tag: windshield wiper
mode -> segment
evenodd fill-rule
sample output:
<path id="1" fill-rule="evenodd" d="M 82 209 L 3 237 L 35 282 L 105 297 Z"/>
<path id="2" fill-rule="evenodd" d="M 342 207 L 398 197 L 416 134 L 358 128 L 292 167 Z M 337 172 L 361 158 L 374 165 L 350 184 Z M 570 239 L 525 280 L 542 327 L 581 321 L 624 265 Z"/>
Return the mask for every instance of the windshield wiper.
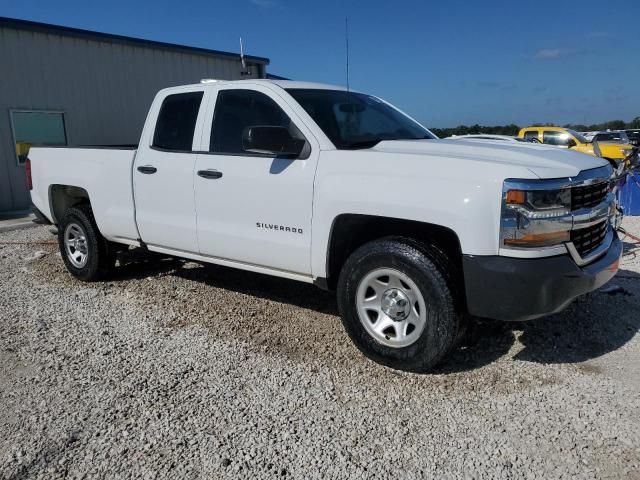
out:
<path id="1" fill-rule="evenodd" d="M 351 142 L 344 144 L 344 148 L 349 149 L 366 149 L 371 148 L 378 144 L 380 142 L 384 140 L 382 139 L 375 139 L 373 140 L 361 141 L 355 142 Z"/>
<path id="2" fill-rule="evenodd" d="M 348 149 L 364 149 L 371 148 L 383 141 L 394 141 L 398 140 L 407 141 L 418 140 L 433 139 L 425 135 L 424 137 L 402 138 L 404 137 L 386 138 L 380 138 L 363 141 L 350 142 L 345 144 L 343 148 Z"/>

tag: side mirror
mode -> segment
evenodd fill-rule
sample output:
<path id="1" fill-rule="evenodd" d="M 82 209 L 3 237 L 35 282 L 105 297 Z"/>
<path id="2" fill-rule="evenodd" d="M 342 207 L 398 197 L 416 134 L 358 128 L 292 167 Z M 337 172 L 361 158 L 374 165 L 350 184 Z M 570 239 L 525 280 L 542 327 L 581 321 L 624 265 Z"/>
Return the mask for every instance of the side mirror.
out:
<path id="1" fill-rule="evenodd" d="M 302 139 L 293 137 L 286 127 L 278 126 L 252 126 L 244 129 L 242 137 L 242 144 L 245 151 L 253 153 L 267 154 L 275 156 L 282 156 L 299 157 L 302 152 L 306 142 Z"/>
<path id="2" fill-rule="evenodd" d="M 567 141 L 567 148 L 572 148 L 576 146 L 577 145 L 576 141 L 572 138 L 569 138 Z"/>

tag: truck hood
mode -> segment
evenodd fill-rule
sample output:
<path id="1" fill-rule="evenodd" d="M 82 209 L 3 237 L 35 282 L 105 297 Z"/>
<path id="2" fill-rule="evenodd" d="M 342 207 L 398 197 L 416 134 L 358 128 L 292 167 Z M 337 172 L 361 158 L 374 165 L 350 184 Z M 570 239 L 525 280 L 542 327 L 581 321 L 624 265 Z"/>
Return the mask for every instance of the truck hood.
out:
<path id="1" fill-rule="evenodd" d="M 633 145 L 627 143 L 615 142 L 597 142 L 603 156 L 608 158 L 617 159 L 622 159 L 626 157 L 631 151 L 633 149 Z M 595 144 L 591 143 L 587 145 L 591 152 L 593 152 Z M 628 153 L 622 153 L 626 151 Z"/>
<path id="2" fill-rule="evenodd" d="M 521 143 L 497 141 L 472 142 L 453 139 L 434 139 L 432 140 L 398 140 L 382 141 L 370 150 L 379 152 L 422 155 L 444 159 L 452 158 L 485 163 L 516 165 L 526 168 L 540 178 L 556 178 L 577 176 L 580 171 L 600 167 L 607 165 L 607 161 L 593 156 L 565 149 L 530 143 Z"/>

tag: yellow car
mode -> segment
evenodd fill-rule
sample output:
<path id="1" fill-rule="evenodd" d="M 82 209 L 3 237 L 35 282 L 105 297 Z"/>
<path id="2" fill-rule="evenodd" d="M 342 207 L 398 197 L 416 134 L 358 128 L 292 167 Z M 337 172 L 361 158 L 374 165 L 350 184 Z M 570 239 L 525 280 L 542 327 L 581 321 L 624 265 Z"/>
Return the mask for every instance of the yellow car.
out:
<path id="1" fill-rule="evenodd" d="M 560 147 L 569 148 L 581 152 L 611 160 L 623 160 L 630 156 L 633 152 L 633 145 L 627 143 L 607 142 L 598 142 L 597 145 L 591 142 L 579 133 L 573 130 L 561 127 L 543 126 L 524 127 L 519 131 L 518 136 L 526 141 L 531 141 Z M 596 149 L 600 150 L 599 154 Z"/>

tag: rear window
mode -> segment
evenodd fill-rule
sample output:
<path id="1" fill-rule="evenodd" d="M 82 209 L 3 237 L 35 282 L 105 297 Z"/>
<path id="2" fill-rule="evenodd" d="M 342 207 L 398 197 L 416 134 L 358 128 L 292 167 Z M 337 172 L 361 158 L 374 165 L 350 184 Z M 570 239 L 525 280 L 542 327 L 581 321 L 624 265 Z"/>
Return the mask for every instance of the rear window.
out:
<path id="1" fill-rule="evenodd" d="M 164 99 L 159 113 L 153 140 L 153 147 L 167 150 L 188 152 L 192 150 L 192 145 L 196 122 L 200 106 L 203 96 L 203 91 L 198 92 L 192 92 L 169 95 Z"/>

